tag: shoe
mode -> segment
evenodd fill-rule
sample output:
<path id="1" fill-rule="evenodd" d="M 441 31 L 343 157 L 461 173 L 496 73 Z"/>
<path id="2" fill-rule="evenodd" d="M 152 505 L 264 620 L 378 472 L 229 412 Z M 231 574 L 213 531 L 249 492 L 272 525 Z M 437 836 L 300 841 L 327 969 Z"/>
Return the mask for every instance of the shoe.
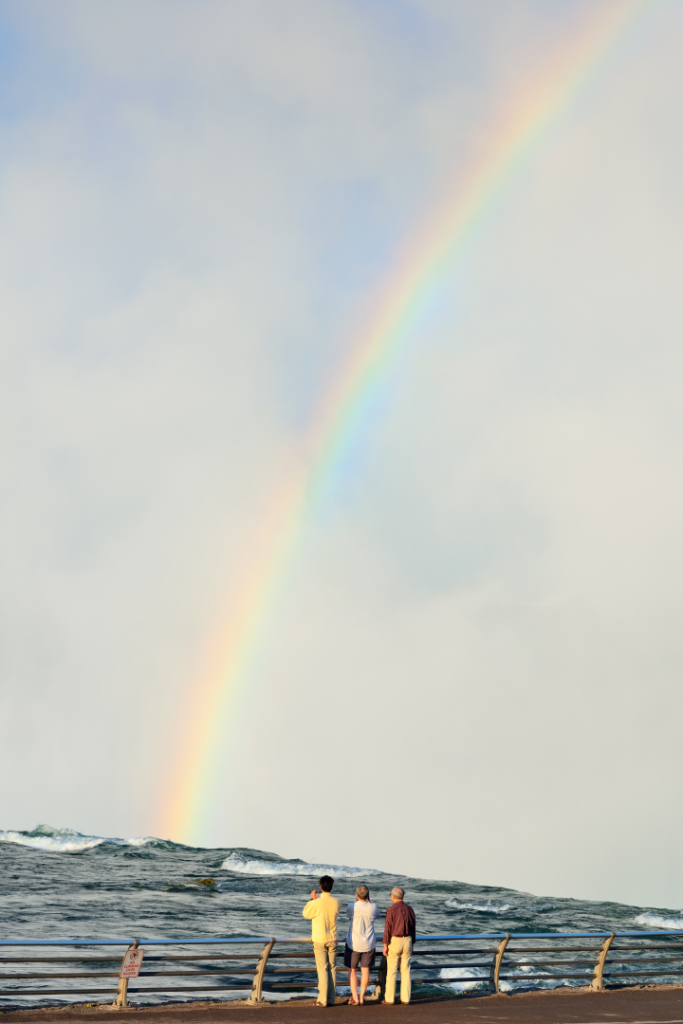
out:
<path id="1" fill-rule="evenodd" d="M 390 1002 L 386 1000 L 382 1000 L 382 1005 L 396 1005 L 396 1003 L 394 1002 Z"/>

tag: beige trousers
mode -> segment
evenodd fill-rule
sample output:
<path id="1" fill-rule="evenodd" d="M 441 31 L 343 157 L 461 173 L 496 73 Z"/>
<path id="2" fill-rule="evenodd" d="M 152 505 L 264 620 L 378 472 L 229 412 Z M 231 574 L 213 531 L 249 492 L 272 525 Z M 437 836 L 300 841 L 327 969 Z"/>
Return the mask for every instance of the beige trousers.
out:
<path id="1" fill-rule="evenodd" d="M 411 972 L 410 968 L 412 955 L 412 940 L 410 936 L 401 937 L 393 936 L 389 944 L 387 958 L 387 975 L 385 993 L 385 1001 L 392 1004 L 395 1000 L 396 990 L 396 981 L 400 963 L 401 982 L 400 993 L 401 1003 L 409 1003 L 411 996 Z"/>
<path id="2" fill-rule="evenodd" d="M 326 943 L 313 943 L 315 959 L 318 976 L 319 994 L 318 1001 L 324 1005 L 331 1005 L 335 1004 L 336 986 L 336 969 L 335 965 L 336 949 L 336 941 Z"/>

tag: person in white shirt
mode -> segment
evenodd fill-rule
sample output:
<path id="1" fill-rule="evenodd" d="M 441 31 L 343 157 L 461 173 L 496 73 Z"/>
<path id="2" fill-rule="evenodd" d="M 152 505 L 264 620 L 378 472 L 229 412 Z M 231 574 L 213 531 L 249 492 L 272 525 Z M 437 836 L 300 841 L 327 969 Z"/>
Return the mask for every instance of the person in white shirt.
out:
<path id="1" fill-rule="evenodd" d="M 347 913 L 350 923 L 346 939 L 344 964 L 349 970 L 349 981 L 352 995 L 349 1003 L 363 1006 L 365 994 L 369 983 L 370 970 L 374 966 L 376 941 L 374 923 L 379 915 L 377 904 L 371 902 L 368 887 L 360 884 L 356 892 L 356 902 L 348 904 Z M 361 973 L 360 995 L 358 991 L 357 970 L 360 965 Z"/>

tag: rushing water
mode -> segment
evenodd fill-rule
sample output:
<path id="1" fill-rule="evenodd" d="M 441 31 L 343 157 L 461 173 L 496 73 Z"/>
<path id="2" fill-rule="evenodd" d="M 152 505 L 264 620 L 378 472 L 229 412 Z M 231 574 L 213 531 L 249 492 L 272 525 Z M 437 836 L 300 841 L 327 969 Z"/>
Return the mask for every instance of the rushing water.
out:
<path id="1" fill-rule="evenodd" d="M 296 937 L 311 933 L 300 912 L 322 872 L 335 876 L 334 894 L 344 903 L 353 899 L 357 884 L 367 882 L 373 899 L 385 910 L 392 885 L 401 885 L 417 915 L 418 933 L 597 931 L 645 929 L 683 929 L 683 912 L 580 900 L 538 897 L 513 890 L 399 876 L 377 870 L 287 860 L 266 852 L 244 849 L 196 849 L 152 838 L 124 840 L 85 836 L 72 831 L 41 826 L 30 832 L 0 832 L 0 859 L 3 881 L 1 903 L 2 939 L 89 938 L 140 939 L 257 936 Z"/>

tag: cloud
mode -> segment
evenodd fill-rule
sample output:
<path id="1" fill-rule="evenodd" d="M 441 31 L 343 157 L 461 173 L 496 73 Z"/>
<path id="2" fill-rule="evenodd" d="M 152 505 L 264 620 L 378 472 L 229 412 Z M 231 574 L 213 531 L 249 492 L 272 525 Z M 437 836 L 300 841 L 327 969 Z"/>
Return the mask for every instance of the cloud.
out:
<path id="1" fill-rule="evenodd" d="M 482 4 L 411 3 L 388 11 L 381 5 L 163 3 L 38 7 L 29 1 L 4 10 L 15 53 L 5 72 L 11 106 L 2 124 L 0 268 L 2 467 L 0 478 L 2 756 L 6 781 L 21 754 L 22 786 L 7 786 L 5 828 L 30 827 L 40 819 L 98 834 L 146 834 L 173 757 L 179 707 L 195 679 L 247 557 L 251 537 L 398 248 L 486 136 L 488 126 L 568 27 L 542 3 L 511 3 L 503 19 Z M 669 7 L 572 107 L 531 160 L 466 265 L 455 269 L 392 379 L 385 404 L 302 548 L 259 675 L 235 726 L 211 839 L 326 862 L 354 863 L 541 891 L 675 906 L 682 899 L 676 868 L 682 837 L 670 811 L 676 800 L 680 478 L 679 346 L 680 170 L 677 11 Z M 357 793 L 360 829 L 349 829 L 345 807 L 328 831 L 292 807 L 326 798 Z M 392 821 L 403 813 L 417 823 L 414 842 L 397 843 Z M 124 772 L 137 770 L 145 782 L 132 802 L 120 797 Z"/>

